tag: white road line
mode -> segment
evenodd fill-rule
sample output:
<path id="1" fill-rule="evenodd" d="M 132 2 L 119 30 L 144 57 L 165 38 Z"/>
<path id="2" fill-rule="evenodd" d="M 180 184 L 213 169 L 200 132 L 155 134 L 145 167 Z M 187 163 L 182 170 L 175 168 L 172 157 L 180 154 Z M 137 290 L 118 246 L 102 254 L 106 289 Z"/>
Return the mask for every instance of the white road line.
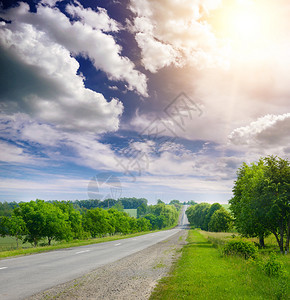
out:
<path id="1" fill-rule="evenodd" d="M 92 250 L 84 250 L 82 251 L 77 252 L 74 254 L 78 254 L 85 253 L 90 251 Z"/>
<path id="2" fill-rule="evenodd" d="M 0 267 L 0 270 L 9 268 L 7 267 Z"/>
<path id="3" fill-rule="evenodd" d="M 117 243 L 117 244 L 114 245 L 116 246 L 121 245 L 121 243 Z"/>

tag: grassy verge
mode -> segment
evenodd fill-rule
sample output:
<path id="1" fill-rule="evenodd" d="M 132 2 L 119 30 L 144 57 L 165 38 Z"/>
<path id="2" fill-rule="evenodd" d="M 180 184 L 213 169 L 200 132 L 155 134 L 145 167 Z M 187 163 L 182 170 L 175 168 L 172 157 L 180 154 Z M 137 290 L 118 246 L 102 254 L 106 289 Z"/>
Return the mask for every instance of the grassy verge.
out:
<path id="1" fill-rule="evenodd" d="M 83 240 L 75 240 L 68 242 L 54 242 L 54 244 L 50 246 L 31 247 L 27 248 L 21 248 L 12 250 L 4 251 L 0 251 L 0 260 L 5 258 L 22 255 L 26 255 L 44 252 L 56 250 L 66 248 L 76 247 L 81 246 L 95 244 L 105 242 L 118 240 L 123 239 L 139 236 L 155 232 L 172 229 L 177 225 L 175 223 L 174 225 L 160 230 L 141 232 L 131 234 L 123 235 L 118 235 L 110 236 L 99 238 Z"/>
<path id="2" fill-rule="evenodd" d="M 152 294 L 150 299 L 216 299 L 289 299 L 290 292 L 289 281 L 289 256 L 282 257 L 288 270 L 288 277 L 269 277 L 264 273 L 254 264 L 239 257 L 222 257 L 218 249 L 199 232 L 196 230 L 189 230 L 188 243 L 183 249 L 181 257 L 176 264 L 170 275 L 161 280 Z"/>

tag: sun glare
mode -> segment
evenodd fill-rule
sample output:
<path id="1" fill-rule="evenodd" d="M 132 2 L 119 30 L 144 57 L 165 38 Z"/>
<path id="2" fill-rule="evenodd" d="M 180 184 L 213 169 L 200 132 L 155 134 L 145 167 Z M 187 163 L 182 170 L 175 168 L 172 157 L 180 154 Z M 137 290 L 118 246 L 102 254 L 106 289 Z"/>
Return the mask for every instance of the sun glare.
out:
<path id="1" fill-rule="evenodd" d="M 242 10 L 242 11 L 235 12 L 234 14 L 229 17 L 229 23 L 232 24 L 232 33 L 231 33 L 235 38 L 237 34 L 239 38 L 246 39 L 258 38 L 258 35 L 262 33 L 262 27 L 261 20 L 260 16 L 251 11 L 246 10 Z"/>
<path id="2" fill-rule="evenodd" d="M 212 27 L 218 37 L 229 40 L 233 48 L 245 51 L 259 47 L 271 41 L 275 34 L 274 24 L 275 20 L 271 12 L 271 8 L 267 5 L 266 1 L 236 0 L 224 1 L 222 7 L 218 10 L 216 12 L 211 20 Z"/>

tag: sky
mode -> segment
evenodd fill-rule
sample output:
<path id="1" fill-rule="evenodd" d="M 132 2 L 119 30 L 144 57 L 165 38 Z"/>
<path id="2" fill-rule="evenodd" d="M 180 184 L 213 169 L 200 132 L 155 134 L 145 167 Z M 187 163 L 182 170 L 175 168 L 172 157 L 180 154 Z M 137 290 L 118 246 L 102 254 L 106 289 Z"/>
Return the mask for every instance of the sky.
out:
<path id="1" fill-rule="evenodd" d="M 290 81 L 290 35 L 290 2 L 286 0 L 87 0 L 80 1 L 31 0 L 25 1 L 0 1 L 0 201 L 69 200 L 95 198 L 144 197 L 154 204 L 158 198 L 167 203 L 171 200 L 226 203 L 232 196 L 232 189 L 237 170 L 243 162 L 250 163 L 258 160 L 261 156 L 274 155 L 287 159 L 290 152 Z"/>

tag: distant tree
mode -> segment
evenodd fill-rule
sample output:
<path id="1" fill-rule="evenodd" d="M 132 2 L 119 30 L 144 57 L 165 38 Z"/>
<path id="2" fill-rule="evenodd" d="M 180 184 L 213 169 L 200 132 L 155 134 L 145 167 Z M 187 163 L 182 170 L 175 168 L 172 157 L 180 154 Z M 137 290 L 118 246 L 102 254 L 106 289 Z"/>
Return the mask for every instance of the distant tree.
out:
<path id="1" fill-rule="evenodd" d="M 142 203 L 137 209 L 137 217 L 139 218 L 145 215 L 146 215 L 147 211 L 147 205 L 144 203 Z"/>
<path id="2" fill-rule="evenodd" d="M 192 200 L 185 202 L 184 200 L 183 205 L 191 205 L 192 206 L 198 204 L 193 200 Z"/>
<path id="3" fill-rule="evenodd" d="M 191 206 L 186 210 L 187 217 L 191 225 L 193 225 L 198 228 L 200 228 L 204 230 L 206 230 L 206 228 L 204 227 L 206 215 L 207 215 L 211 206 L 210 204 L 206 203 L 202 203 Z"/>
<path id="4" fill-rule="evenodd" d="M 215 232 L 226 232 L 230 229 L 231 229 L 233 223 L 233 219 L 231 215 L 222 207 L 219 209 L 214 211 L 213 215 L 211 216 L 210 221 L 208 225 L 209 230 Z"/>
<path id="5" fill-rule="evenodd" d="M 0 201 L 0 217 L 3 216 L 5 216 L 10 217 L 12 214 L 14 208 L 17 207 L 18 207 L 18 203 L 14 202 L 7 202 L 1 203 Z"/>
<path id="6" fill-rule="evenodd" d="M 138 198 L 132 197 L 134 198 L 119 198 L 118 201 L 121 201 L 124 208 L 125 209 L 137 209 L 141 204 L 145 204 L 147 207 L 147 199 L 143 198 Z"/>
<path id="7" fill-rule="evenodd" d="M 121 212 L 125 211 L 124 210 L 124 208 L 121 201 L 119 201 L 111 208 L 113 208 Z"/>
<path id="8" fill-rule="evenodd" d="M 215 212 L 216 211 L 223 207 L 218 203 L 215 203 L 211 205 L 204 219 L 203 226 L 204 230 L 209 230 L 209 224 L 211 220 L 211 218 Z"/>
<path id="9" fill-rule="evenodd" d="M 107 209 L 111 208 L 116 205 L 117 201 L 118 200 L 112 199 L 106 199 L 102 201 L 101 200 L 99 207 L 102 208 Z"/>
<path id="10" fill-rule="evenodd" d="M 174 205 L 177 210 L 179 211 L 180 210 L 182 205 L 179 200 L 171 200 L 169 204 L 170 205 Z"/>

